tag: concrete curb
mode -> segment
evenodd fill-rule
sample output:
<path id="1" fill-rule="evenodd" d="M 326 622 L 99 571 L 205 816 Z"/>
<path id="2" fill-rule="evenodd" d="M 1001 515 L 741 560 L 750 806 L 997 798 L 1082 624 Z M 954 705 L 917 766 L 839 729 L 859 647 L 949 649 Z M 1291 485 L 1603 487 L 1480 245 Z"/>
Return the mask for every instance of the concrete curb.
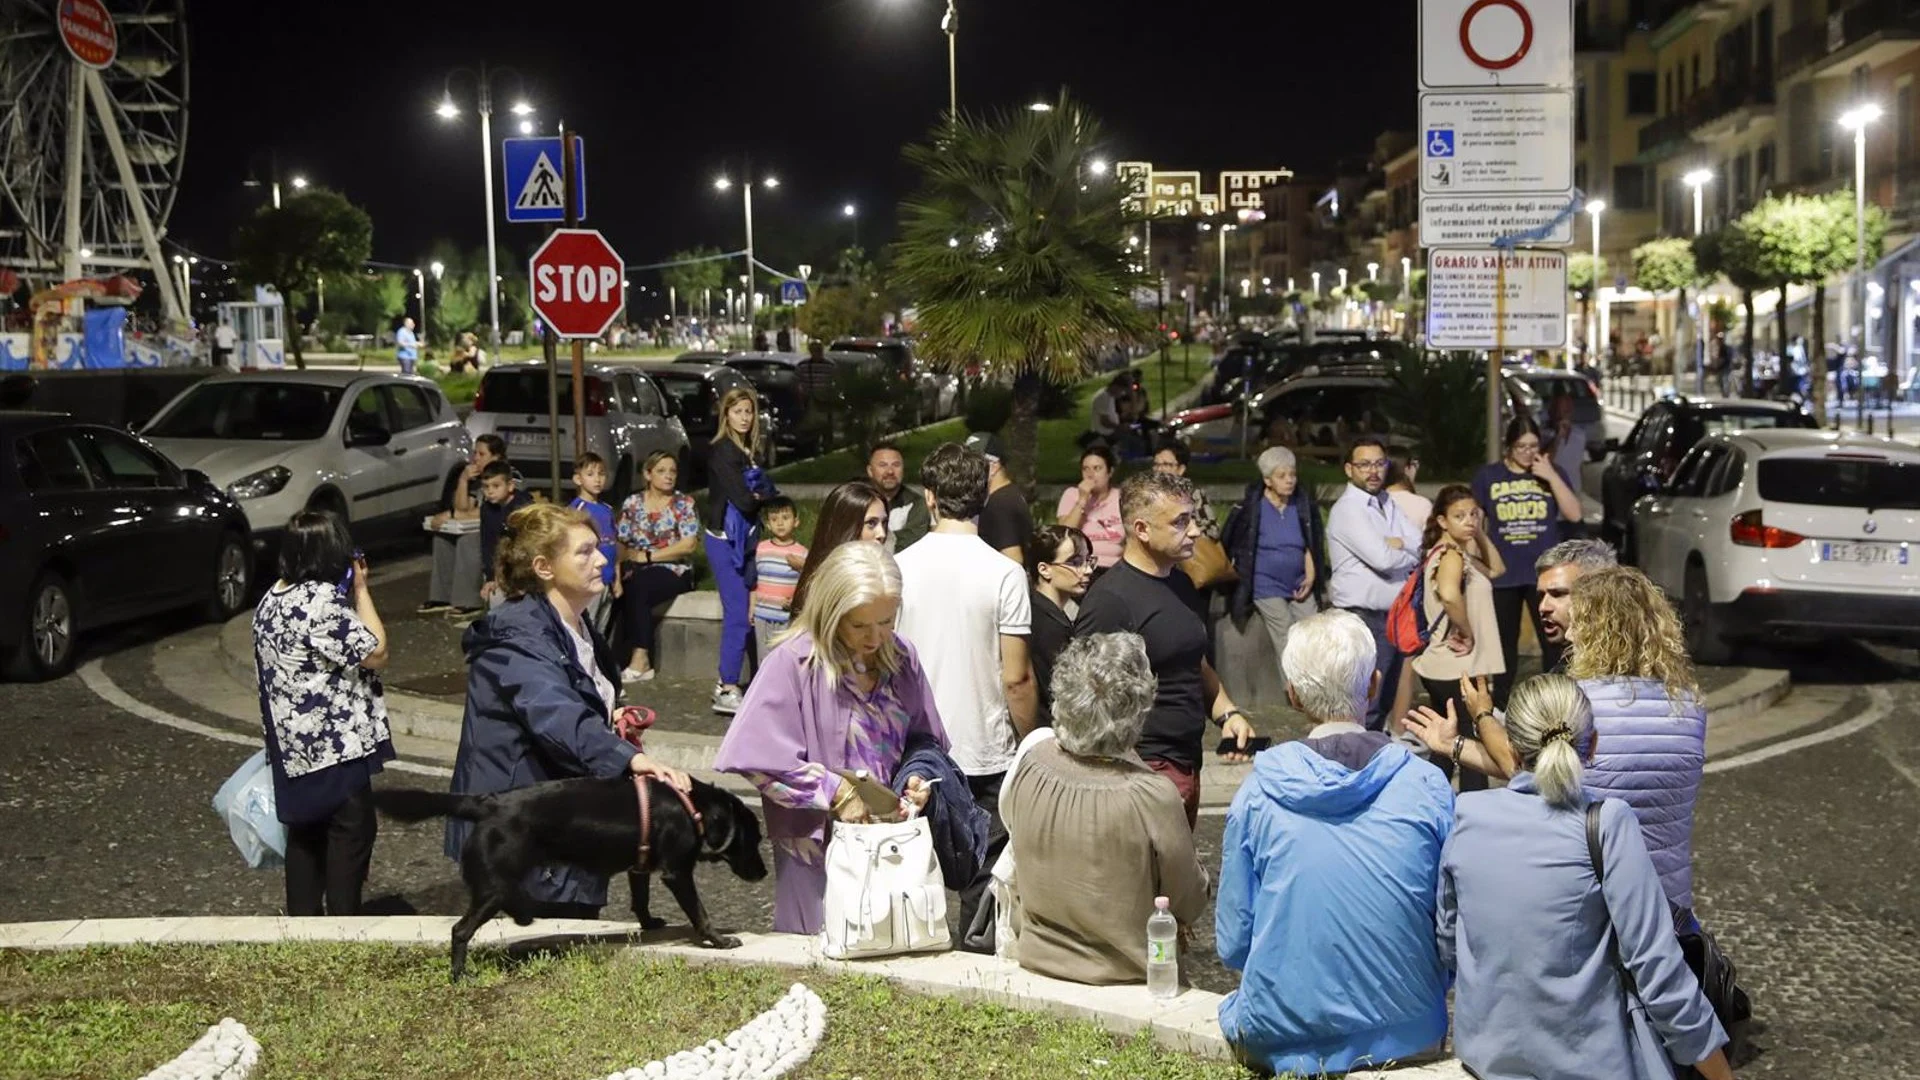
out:
<path id="1" fill-rule="evenodd" d="M 473 943 L 484 948 L 605 941 L 627 942 L 635 956 L 678 959 L 694 965 L 748 965 L 877 977 L 914 992 L 1042 1012 L 1062 1018 L 1090 1021 L 1125 1036 L 1146 1030 L 1162 1047 L 1207 1059 L 1232 1061 L 1233 1053 L 1219 1031 L 1217 1017 L 1222 995 L 1190 989 L 1165 1004 L 1152 1001 L 1140 985 L 1090 986 L 1046 978 L 1025 971 L 1012 961 L 962 952 L 839 962 L 821 957 L 815 938 L 778 934 L 741 934 L 742 946 L 734 950 L 715 950 L 678 942 L 685 930 L 644 934 L 632 923 L 580 920 L 542 920 L 527 928 L 496 918 L 480 928 Z M 455 921 L 453 917 L 395 916 L 354 918 L 216 917 L 74 920 L 0 925 L 0 948 L 43 950 L 140 944 L 203 945 L 292 941 L 377 943 L 443 948 Z M 1456 1061 L 1427 1058 L 1425 1065 L 1393 1069 L 1390 1076 L 1407 1080 L 1463 1080 L 1467 1075 Z M 1365 1070 L 1347 1075 L 1363 1079 L 1383 1074 Z"/>

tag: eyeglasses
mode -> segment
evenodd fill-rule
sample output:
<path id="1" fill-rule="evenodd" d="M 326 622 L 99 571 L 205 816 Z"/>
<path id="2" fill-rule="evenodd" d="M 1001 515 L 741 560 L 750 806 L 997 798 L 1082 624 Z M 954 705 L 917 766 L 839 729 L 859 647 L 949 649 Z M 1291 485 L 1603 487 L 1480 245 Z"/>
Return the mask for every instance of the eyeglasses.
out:
<path id="1" fill-rule="evenodd" d="M 1390 462 L 1386 459 L 1376 459 L 1363 461 L 1349 462 L 1347 467 L 1367 472 L 1382 471 L 1388 468 Z"/>
<path id="2" fill-rule="evenodd" d="M 1097 565 L 1097 560 L 1091 556 L 1084 559 L 1079 559 L 1056 562 L 1047 562 L 1042 565 L 1050 565 L 1071 570 L 1078 574 L 1084 574 L 1092 571 Z"/>

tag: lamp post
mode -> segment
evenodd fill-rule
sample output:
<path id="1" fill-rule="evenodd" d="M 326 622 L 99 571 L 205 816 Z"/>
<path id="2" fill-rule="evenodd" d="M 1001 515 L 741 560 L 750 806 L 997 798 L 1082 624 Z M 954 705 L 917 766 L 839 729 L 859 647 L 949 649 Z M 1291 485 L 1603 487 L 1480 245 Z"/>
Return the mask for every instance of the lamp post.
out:
<path id="1" fill-rule="evenodd" d="M 755 295 L 753 288 L 754 254 L 752 192 L 754 182 L 749 171 L 739 186 L 742 192 L 745 229 L 745 249 L 746 273 L 743 277 L 743 293 L 745 300 L 747 329 L 750 337 L 754 329 Z M 723 174 L 716 179 L 714 186 L 719 191 L 725 192 L 733 186 L 733 182 Z M 773 177 L 765 177 L 759 182 L 770 191 L 779 186 L 779 181 Z"/>
<path id="2" fill-rule="evenodd" d="M 1603 330 L 1598 324 L 1606 319 L 1606 309 L 1601 292 L 1601 251 L 1600 236 L 1601 216 L 1607 207 L 1605 201 L 1597 198 L 1589 201 L 1584 208 L 1590 219 L 1592 272 L 1589 300 L 1596 316 L 1589 319 L 1586 330 L 1588 363 L 1594 365 L 1598 350 L 1605 341 Z"/>
<path id="3" fill-rule="evenodd" d="M 1227 290 L 1227 234 L 1238 227 L 1234 224 L 1224 223 L 1219 226 L 1218 248 L 1219 264 L 1219 299 L 1220 315 L 1223 321 L 1228 317 L 1229 305 Z"/>
<path id="4" fill-rule="evenodd" d="M 1693 234 L 1696 238 L 1702 233 L 1704 220 L 1703 209 L 1703 187 L 1714 178 L 1712 172 L 1705 168 L 1697 168 L 1686 173 L 1681 180 L 1692 189 L 1693 211 Z M 1696 393 L 1704 393 L 1704 337 L 1695 318 L 1693 328 L 1695 341 L 1690 344 L 1689 352 L 1693 358 L 1696 375 Z M 1683 285 L 1681 292 L 1683 306 L 1685 289 Z"/>
<path id="5" fill-rule="evenodd" d="M 477 72 L 466 68 L 457 69 L 446 77 L 442 101 L 434 110 L 441 119 L 451 121 L 461 115 L 452 95 L 452 84 L 455 77 L 463 74 L 472 77 L 476 85 L 477 109 L 480 120 L 480 138 L 483 168 L 483 199 L 485 211 L 488 275 L 490 279 L 498 279 L 495 233 L 495 205 L 493 199 L 493 164 L 491 134 L 492 92 L 492 76 L 510 72 L 518 80 L 519 74 L 510 68 L 491 69 L 483 63 Z M 497 354 L 501 342 L 498 288 L 489 292 L 490 347 Z M 522 119 L 521 132 L 529 134 L 531 125 L 527 119 L 535 110 L 526 100 L 516 100 L 509 111 Z"/>
<path id="6" fill-rule="evenodd" d="M 1865 243 L 1864 232 L 1866 127 L 1880 118 L 1882 110 L 1876 103 L 1866 103 L 1849 110 L 1840 117 L 1840 124 L 1853 132 L 1855 168 L 1854 172 L 1856 243 L 1856 262 L 1853 281 L 1847 293 L 1850 302 L 1860 314 L 1859 347 L 1864 354 L 1866 345 L 1865 330 Z M 1846 324 L 1850 338 L 1854 330 L 1854 315 L 1850 312 Z M 1896 374 L 1889 366 L 1889 380 Z"/>
<path id="7" fill-rule="evenodd" d="M 191 267 L 200 261 L 197 257 L 187 256 L 177 254 L 173 256 L 173 261 L 179 268 L 182 286 L 183 307 L 190 327 L 193 323 L 191 304 L 192 297 L 191 290 L 192 286 Z"/>
<path id="8" fill-rule="evenodd" d="M 849 202 L 842 206 L 842 215 L 852 223 L 853 239 L 853 248 L 859 248 L 859 237 L 858 208 L 856 204 Z"/>
<path id="9" fill-rule="evenodd" d="M 420 346 L 424 352 L 428 341 L 427 316 L 427 304 L 423 270 L 416 266 L 413 270 L 416 281 L 420 315 L 420 329 L 418 337 Z"/>
<path id="10" fill-rule="evenodd" d="M 941 23 L 941 28 L 948 38 L 949 70 L 949 120 L 957 120 L 957 30 L 958 26 L 956 0 L 948 0 L 948 4 Z"/>

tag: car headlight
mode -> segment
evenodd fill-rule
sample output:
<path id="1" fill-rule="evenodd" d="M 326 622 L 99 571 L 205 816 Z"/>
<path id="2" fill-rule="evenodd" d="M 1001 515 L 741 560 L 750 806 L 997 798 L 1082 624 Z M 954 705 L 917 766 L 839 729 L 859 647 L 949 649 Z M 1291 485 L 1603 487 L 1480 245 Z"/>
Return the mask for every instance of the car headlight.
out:
<path id="1" fill-rule="evenodd" d="M 286 487 L 292 475 L 290 470 L 283 466 L 274 466 L 248 475 L 227 486 L 227 493 L 237 499 L 253 499 L 267 497 L 278 493 Z"/>

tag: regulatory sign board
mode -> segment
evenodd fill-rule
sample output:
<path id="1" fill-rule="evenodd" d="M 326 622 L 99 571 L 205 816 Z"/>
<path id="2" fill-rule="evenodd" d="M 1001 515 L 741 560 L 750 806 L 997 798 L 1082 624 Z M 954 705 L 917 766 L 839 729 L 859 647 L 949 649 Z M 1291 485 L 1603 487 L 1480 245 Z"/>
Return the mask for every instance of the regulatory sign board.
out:
<path id="1" fill-rule="evenodd" d="M 1574 94 L 1570 91 L 1422 93 L 1420 97 L 1420 130 L 1422 134 L 1421 194 L 1440 195 L 1570 193 L 1573 186 Z"/>
<path id="2" fill-rule="evenodd" d="M 557 229 L 535 253 L 529 263 L 532 305 L 541 318 L 562 338 L 596 338 L 603 334 L 621 311 L 625 302 L 624 262 L 598 230 Z"/>
<path id="3" fill-rule="evenodd" d="M 784 279 L 779 284 L 779 301 L 784 304 L 806 303 L 808 297 L 808 291 L 805 281 L 793 279 Z"/>
<path id="4" fill-rule="evenodd" d="M 515 223 L 561 222 L 565 220 L 564 206 L 563 157 L 560 137 L 509 138 L 503 141 L 504 189 L 507 222 Z M 584 140 L 576 139 L 574 169 L 577 219 L 586 219 L 586 174 L 584 164 Z"/>
<path id="5" fill-rule="evenodd" d="M 1572 199 L 1570 193 L 1557 193 L 1545 196 L 1428 196 L 1420 202 L 1419 234 L 1423 247 L 1485 246 L 1507 237 L 1526 235 L 1530 244 L 1559 247 L 1573 243 L 1574 214 L 1566 212 Z"/>
<path id="6" fill-rule="evenodd" d="M 1567 320 L 1566 253 L 1537 249 L 1447 248 L 1428 253 L 1427 312 L 1428 344 L 1434 348 L 1491 348 L 1548 349 L 1565 347 Z"/>
<path id="7" fill-rule="evenodd" d="M 77 62 L 92 69 L 103 70 L 111 66 L 117 55 L 117 30 L 112 17 L 102 0 L 62 0 L 58 5 L 57 23 L 62 42 Z"/>
<path id="8" fill-rule="evenodd" d="M 1542 88 L 1573 89 L 1575 82 L 1573 39 L 1573 0 L 1420 0 L 1420 83 L 1423 90 L 1458 88 Z"/>

